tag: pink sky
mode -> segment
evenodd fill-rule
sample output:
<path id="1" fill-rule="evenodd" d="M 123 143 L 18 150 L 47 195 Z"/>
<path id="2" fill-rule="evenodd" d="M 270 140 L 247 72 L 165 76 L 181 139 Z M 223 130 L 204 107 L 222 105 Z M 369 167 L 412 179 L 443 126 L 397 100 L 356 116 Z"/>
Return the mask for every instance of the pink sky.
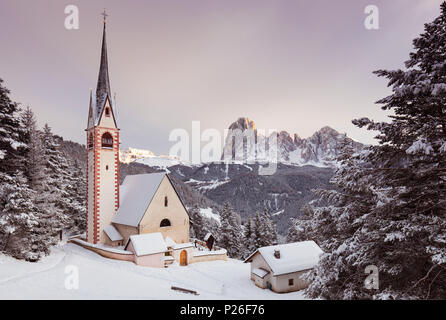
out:
<path id="1" fill-rule="evenodd" d="M 0 74 L 16 100 L 35 109 L 40 124 L 48 123 L 56 133 L 68 139 L 83 143 L 88 110 L 89 90 L 96 86 L 100 52 L 102 23 L 100 14 L 105 6 L 108 12 L 108 43 L 110 76 L 112 91 L 117 93 L 119 123 L 124 147 L 130 146 L 164 152 L 169 150 L 168 134 L 174 128 L 191 129 L 191 121 L 200 119 L 202 129 L 215 128 L 222 130 L 239 117 L 246 116 L 254 120 L 258 128 L 278 128 L 307 137 L 326 124 L 362 142 L 371 143 L 373 135 L 353 126 L 350 119 L 365 116 L 384 121 L 385 115 L 373 102 L 390 93 L 385 80 L 376 78 L 371 71 L 381 68 L 402 68 L 412 48 L 412 39 L 423 31 L 423 24 L 432 20 L 439 14 L 440 0 L 379 0 L 373 1 L 351 0 L 288 0 L 267 1 L 257 0 L 207 0 L 109 1 L 0 0 Z M 364 28 L 364 7 L 374 3 L 380 10 L 380 30 L 370 32 Z M 80 12 L 80 30 L 64 29 L 64 7 L 69 4 L 78 5 Z"/>

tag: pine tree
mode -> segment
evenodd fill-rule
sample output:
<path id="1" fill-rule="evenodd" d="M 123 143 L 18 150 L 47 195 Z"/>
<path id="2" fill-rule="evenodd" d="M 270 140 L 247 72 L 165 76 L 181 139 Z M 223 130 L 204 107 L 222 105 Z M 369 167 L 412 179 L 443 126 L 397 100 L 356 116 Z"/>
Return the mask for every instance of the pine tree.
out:
<path id="1" fill-rule="evenodd" d="M 53 243 L 47 231 L 49 221 L 43 218 L 40 214 L 39 210 L 34 204 L 35 192 L 29 188 L 24 177 L 20 174 L 12 178 L 6 174 L 0 173 L 0 206 L 2 209 L 0 217 L 0 234 L 4 234 L 1 244 L 1 251 L 18 259 L 25 259 L 29 261 L 38 261 L 42 255 L 49 253 L 49 247 Z"/>
<path id="2" fill-rule="evenodd" d="M 253 230 L 251 234 L 252 239 L 251 242 L 255 249 L 265 246 L 264 236 L 263 231 L 264 224 L 264 220 L 260 213 L 256 213 L 256 214 L 253 220 Z"/>
<path id="3" fill-rule="evenodd" d="M 18 114 L 20 110 L 17 104 L 9 98 L 10 91 L 2 85 L 4 80 L 0 79 L 0 172 L 6 173 L 10 175 L 15 174 L 17 170 L 23 170 L 23 163 L 22 158 L 23 154 L 23 150 L 26 146 L 23 142 L 23 131 Z"/>
<path id="4" fill-rule="evenodd" d="M 64 228 L 72 234 L 83 234 L 86 230 L 86 179 L 82 170 L 77 161 L 70 165 L 71 173 L 66 177 L 68 182 L 66 185 L 66 191 L 68 196 L 66 206 L 64 212 L 67 217 L 67 223 Z"/>
<path id="5" fill-rule="evenodd" d="M 8 90 L 3 86 L 0 78 L 0 251 L 17 258 L 36 262 L 43 254 L 48 254 L 50 242 L 45 232 L 48 221 L 40 217 L 41 213 L 35 205 L 36 193 L 29 188 L 28 181 L 26 174 L 27 162 L 25 161 L 29 148 L 27 144 L 29 137 L 27 129 L 22 121 L 17 103 L 11 101 Z"/>
<path id="6" fill-rule="evenodd" d="M 38 189 L 38 185 L 45 179 L 44 172 L 44 157 L 41 134 L 37 128 L 36 119 L 31 107 L 27 107 L 22 114 L 22 119 L 25 143 L 27 147 L 24 161 L 25 165 L 25 175 L 31 188 L 35 190 Z"/>
<path id="7" fill-rule="evenodd" d="M 313 209 L 310 204 L 302 208 L 302 215 L 298 217 L 290 219 L 291 223 L 287 233 L 286 242 L 288 243 L 312 240 L 319 244 L 322 238 L 317 231 L 318 230 L 313 230 L 312 225 L 312 220 L 311 220 L 314 215 Z"/>
<path id="8" fill-rule="evenodd" d="M 277 228 L 269 213 L 268 209 L 265 208 L 262 214 L 257 213 L 252 223 L 253 225 L 251 233 L 251 240 L 250 242 L 255 249 L 262 247 L 274 245 L 278 243 L 278 239 Z"/>
<path id="9" fill-rule="evenodd" d="M 243 249 L 245 259 L 247 257 L 256 250 L 253 237 L 254 231 L 254 223 L 250 216 L 248 218 L 244 227 L 243 237 L 244 251 Z"/>
<path id="10" fill-rule="evenodd" d="M 265 208 L 262 217 L 263 215 L 263 223 L 264 221 L 263 230 L 263 238 L 264 246 L 268 246 L 275 245 L 278 243 L 278 239 L 277 228 L 275 223 L 272 219 L 268 209 L 266 208 Z"/>
<path id="11" fill-rule="evenodd" d="M 331 206 L 316 208 L 313 219 L 316 229 L 325 235 L 322 248 L 326 253 L 319 262 L 314 280 L 308 291 L 311 297 L 340 298 L 399 298 L 446 299 L 446 293 L 446 205 L 446 60 L 444 54 L 446 50 L 446 1 L 441 6 L 441 15 L 431 23 L 425 25 L 425 32 L 413 42 L 415 48 L 406 64 L 406 70 L 387 71 L 379 70 L 376 75 L 388 78 L 393 94 L 377 102 L 385 109 L 392 111 L 391 122 L 377 122 L 364 118 L 353 121 L 356 126 L 378 131 L 379 145 L 372 146 L 358 156 L 344 153 L 345 157 L 335 175 L 334 182 L 338 190 L 320 191 L 319 195 L 327 200 Z M 379 290 L 366 289 L 364 285 L 364 270 L 367 265 L 377 266 L 379 273 Z"/>
<path id="12" fill-rule="evenodd" d="M 36 200 L 36 205 L 43 211 L 47 212 L 47 215 L 51 216 L 53 221 L 52 232 L 55 237 L 61 231 L 72 228 L 72 220 L 70 216 L 72 207 L 71 202 L 69 188 L 73 182 L 69 170 L 68 162 L 66 158 L 59 149 L 59 145 L 57 144 L 49 126 L 45 124 L 42 135 L 42 139 L 44 159 L 44 171 L 45 179 L 38 190 L 38 196 Z"/>
<path id="13" fill-rule="evenodd" d="M 223 207 L 222 211 L 220 215 L 221 219 L 220 234 L 218 241 L 219 245 L 224 248 L 228 251 L 228 255 L 233 258 L 239 258 L 243 255 L 241 242 L 242 238 L 242 230 L 239 222 L 230 205 L 226 202 Z"/>
<path id="14" fill-rule="evenodd" d="M 192 208 L 190 212 L 192 223 L 192 228 L 194 232 L 195 237 L 200 240 L 203 240 L 206 234 L 206 230 L 204 228 L 203 218 L 201 215 L 200 210 L 197 204 L 195 204 L 193 208 Z"/>

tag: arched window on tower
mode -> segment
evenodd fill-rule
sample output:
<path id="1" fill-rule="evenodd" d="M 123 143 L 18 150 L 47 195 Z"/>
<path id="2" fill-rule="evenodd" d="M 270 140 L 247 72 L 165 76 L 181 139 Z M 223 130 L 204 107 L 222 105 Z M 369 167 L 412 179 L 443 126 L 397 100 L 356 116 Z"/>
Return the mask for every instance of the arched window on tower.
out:
<path id="1" fill-rule="evenodd" d="M 102 135 L 102 147 L 105 148 L 113 148 L 113 139 L 112 135 L 108 132 L 107 132 Z"/>
<path id="2" fill-rule="evenodd" d="M 163 219 L 160 224 L 160 227 L 167 227 L 171 226 L 171 222 L 167 219 Z"/>
<path id="3" fill-rule="evenodd" d="M 88 149 L 92 149 L 93 147 L 93 134 L 90 132 L 88 136 Z"/>

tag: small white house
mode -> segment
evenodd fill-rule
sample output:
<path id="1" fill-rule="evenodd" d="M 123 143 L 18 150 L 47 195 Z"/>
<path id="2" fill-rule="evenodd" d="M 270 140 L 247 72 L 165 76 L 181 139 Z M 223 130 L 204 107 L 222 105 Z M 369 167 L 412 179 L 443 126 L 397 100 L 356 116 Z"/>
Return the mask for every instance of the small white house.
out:
<path id="1" fill-rule="evenodd" d="M 125 248 L 125 249 L 130 251 L 134 253 L 134 260 L 135 264 L 145 266 L 164 268 L 165 264 L 165 255 L 168 251 L 168 249 L 161 233 L 149 233 L 145 234 L 134 235 L 130 236 L 128 243 Z"/>
<path id="2" fill-rule="evenodd" d="M 278 293 L 297 291 L 305 288 L 310 284 L 305 280 L 299 277 L 318 264 L 320 254 L 324 253 L 314 241 L 304 241 L 298 242 L 271 246 L 259 248 L 244 261 L 246 263 L 251 262 L 251 278 L 257 286 L 264 289 L 267 288 Z"/>

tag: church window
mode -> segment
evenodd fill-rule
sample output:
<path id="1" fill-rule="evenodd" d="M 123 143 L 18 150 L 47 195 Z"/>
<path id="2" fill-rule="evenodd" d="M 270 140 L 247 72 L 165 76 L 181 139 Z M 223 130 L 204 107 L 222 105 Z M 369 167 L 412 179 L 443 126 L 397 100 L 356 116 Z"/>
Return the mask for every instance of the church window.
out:
<path id="1" fill-rule="evenodd" d="M 167 207 L 168 207 L 168 198 L 169 197 L 165 196 L 164 201 L 164 206 Z"/>
<path id="2" fill-rule="evenodd" d="M 113 138 L 111 134 L 107 132 L 102 135 L 102 147 L 105 148 L 113 148 Z"/>
<path id="3" fill-rule="evenodd" d="M 105 110 L 105 114 L 108 118 L 110 115 L 110 109 L 107 107 Z"/>
<path id="4" fill-rule="evenodd" d="M 110 169 L 109 168 L 109 167 L 110 166 L 106 165 L 106 170 Z"/>
<path id="5" fill-rule="evenodd" d="M 167 219 L 163 219 L 160 224 L 160 227 L 166 227 L 171 226 L 171 224 L 169 220 Z"/>
<path id="6" fill-rule="evenodd" d="M 93 134 L 91 133 L 89 133 L 88 140 L 88 148 L 91 149 L 93 148 Z"/>

